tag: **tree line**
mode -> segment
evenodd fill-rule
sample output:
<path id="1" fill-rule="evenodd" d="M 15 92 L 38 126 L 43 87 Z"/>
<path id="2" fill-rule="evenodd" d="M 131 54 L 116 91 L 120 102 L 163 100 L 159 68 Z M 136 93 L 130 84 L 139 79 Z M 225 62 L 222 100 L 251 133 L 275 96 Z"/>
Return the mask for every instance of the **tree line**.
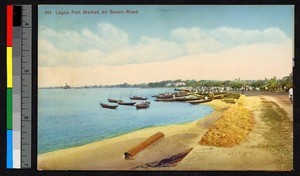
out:
<path id="1" fill-rule="evenodd" d="M 258 88 L 259 90 L 268 91 L 286 91 L 290 88 L 293 87 L 293 77 L 292 72 L 290 75 L 286 76 L 281 79 L 279 79 L 275 76 L 271 78 L 266 78 L 263 80 L 242 80 L 238 78 L 239 79 L 221 81 L 219 80 L 184 80 L 179 79 L 177 80 L 168 80 L 157 82 L 152 82 L 148 83 L 147 87 L 167 87 L 166 85 L 169 83 L 183 82 L 185 83 L 185 87 L 230 87 L 234 89 L 247 89 Z"/>

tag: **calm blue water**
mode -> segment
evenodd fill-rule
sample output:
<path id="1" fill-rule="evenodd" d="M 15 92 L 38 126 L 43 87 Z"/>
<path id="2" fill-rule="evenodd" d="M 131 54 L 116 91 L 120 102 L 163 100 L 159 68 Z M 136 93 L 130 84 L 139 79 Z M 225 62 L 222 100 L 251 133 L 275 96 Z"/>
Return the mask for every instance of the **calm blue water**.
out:
<path id="1" fill-rule="evenodd" d="M 59 149 L 80 145 L 116 136 L 140 129 L 148 127 L 179 123 L 189 122 L 203 117 L 213 112 L 212 107 L 205 105 L 191 105 L 187 103 L 173 102 L 155 102 L 152 96 L 160 93 L 173 91 L 173 89 L 160 88 L 154 89 L 126 88 L 102 88 L 98 89 L 38 89 L 38 153 L 43 153 Z M 133 95 L 147 97 L 151 103 L 149 109 L 136 110 L 133 106 L 120 106 L 115 110 L 100 108 L 100 102 L 106 102 L 111 92 L 111 98 L 119 99 L 122 94 L 123 101 L 130 101 L 131 91 Z"/>

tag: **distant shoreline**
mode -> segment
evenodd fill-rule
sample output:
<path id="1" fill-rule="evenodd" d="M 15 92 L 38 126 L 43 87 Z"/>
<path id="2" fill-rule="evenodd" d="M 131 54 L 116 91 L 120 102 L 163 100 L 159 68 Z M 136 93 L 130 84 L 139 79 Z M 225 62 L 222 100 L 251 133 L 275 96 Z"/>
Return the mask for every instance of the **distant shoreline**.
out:
<path id="1" fill-rule="evenodd" d="M 87 88 L 83 87 L 72 87 L 69 89 L 98 89 L 107 88 L 105 89 L 110 88 L 135 88 L 139 89 L 139 88 L 143 89 L 147 89 L 162 88 L 178 88 L 176 87 L 85 87 Z M 38 89 L 63 89 L 65 88 L 57 87 L 52 87 L 54 88 L 50 87 L 38 87 Z"/>

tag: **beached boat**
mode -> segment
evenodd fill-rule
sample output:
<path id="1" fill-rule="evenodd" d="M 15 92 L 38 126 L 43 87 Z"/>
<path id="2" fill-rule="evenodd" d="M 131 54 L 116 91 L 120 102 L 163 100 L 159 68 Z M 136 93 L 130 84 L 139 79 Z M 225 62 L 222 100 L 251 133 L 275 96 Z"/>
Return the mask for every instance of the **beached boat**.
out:
<path id="1" fill-rule="evenodd" d="M 132 100 L 147 100 L 149 98 L 144 97 L 134 96 L 129 98 Z"/>
<path id="2" fill-rule="evenodd" d="M 173 97 L 173 94 L 160 94 L 156 96 L 156 98 L 163 99 L 169 99 Z"/>
<path id="3" fill-rule="evenodd" d="M 192 93 L 185 93 L 179 92 L 181 93 L 178 92 L 173 94 L 176 96 L 174 97 L 183 97 L 193 95 Z"/>
<path id="4" fill-rule="evenodd" d="M 111 102 L 115 103 L 122 102 L 122 100 L 119 100 L 108 98 L 108 101 Z"/>
<path id="5" fill-rule="evenodd" d="M 137 102 L 116 102 L 120 105 L 134 106 L 136 103 Z"/>
<path id="6" fill-rule="evenodd" d="M 150 102 L 142 102 L 144 103 L 140 103 L 135 105 L 137 109 L 144 109 L 149 108 Z"/>
<path id="7" fill-rule="evenodd" d="M 173 90 L 178 91 L 184 91 L 188 92 L 192 91 L 192 88 L 183 87 L 181 88 L 176 88 Z"/>
<path id="8" fill-rule="evenodd" d="M 165 99 L 164 99 L 159 98 L 155 99 L 155 101 L 160 102 L 174 102 L 174 99 L 173 98 Z"/>
<path id="9" fill-rule="evenodd" d="M 117 105 L 111 105 L 103 103 L 100 103 L 100 105 L 104 108 L 113 109 L 115 109 L 119 106 Z"/>
<path id="10" fill-rule="evenodd" d="M 174 97 L 173 100 L 176 101 L 189 101 L 200 100 L 201 98 L 194 96 L 187 96 L 183 97 Z"/>
<path id="11" fill-rule="evenodd" d="M 191 104 L 198 104 L 212 101 L 212 99 L 208 99 L 204 100 L 206 99 L 202 99 L 200 100 L 186 101 L 187 102 Z"/>

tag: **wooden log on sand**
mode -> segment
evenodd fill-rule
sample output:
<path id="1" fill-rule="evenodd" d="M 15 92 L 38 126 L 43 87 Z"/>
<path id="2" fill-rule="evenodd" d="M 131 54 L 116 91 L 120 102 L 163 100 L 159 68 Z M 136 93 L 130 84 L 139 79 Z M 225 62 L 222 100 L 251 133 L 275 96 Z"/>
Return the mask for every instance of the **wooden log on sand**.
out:
<path id="1" fill-rule="evenodd" d="M 147 139 L 139 144 L 128 151 L 124 153 L 125 157 L 126 160 L 131 159 L 132 159 L 132 157 L 149 146 L 152 144 L 153 144 L 159 140 L 160 139 L 164 137 L 164 134 L 161 132 L 157 132 L 157 133 L 151 136 Z"/>

